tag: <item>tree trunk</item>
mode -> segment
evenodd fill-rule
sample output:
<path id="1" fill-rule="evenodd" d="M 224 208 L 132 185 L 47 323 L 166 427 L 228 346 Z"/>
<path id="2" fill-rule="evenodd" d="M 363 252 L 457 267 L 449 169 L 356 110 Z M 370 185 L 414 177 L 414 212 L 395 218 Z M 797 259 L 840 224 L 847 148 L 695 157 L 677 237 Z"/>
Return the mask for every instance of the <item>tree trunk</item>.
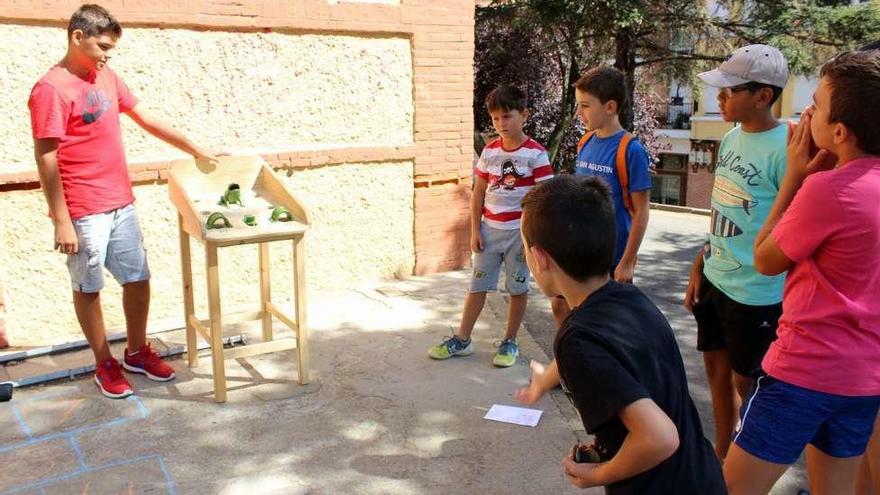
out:
<path id="1" fill-rule="evenodd" d="M 577 80 L 579 76 L 579 70 L 576 58 L 570 53 L 567 72 L 564 76 L 565 81 L 563 85 L 559 113 L 560 117 L 550 134 L 547 143 L 547 151 L 551 164 L 554 163 L 562 145 L 566 133 L 570 127 L 574 117 L 573 113 L 575 102 L 575 91 L 573 85 Z"/>
<path id="2" fill-rule="evenodd" d="M 631 29 L 626 28 L 619 31 L 615 37 L 615 61 L 614 66 L 619 69 L 624 73 L 627 87 L 627 103 L 619 112 L 620 123 L 627 130 L 632 131 L 634 114 L 633 108 L 635 84 L 635 70 L 636 66 L 635 39 Z"/>

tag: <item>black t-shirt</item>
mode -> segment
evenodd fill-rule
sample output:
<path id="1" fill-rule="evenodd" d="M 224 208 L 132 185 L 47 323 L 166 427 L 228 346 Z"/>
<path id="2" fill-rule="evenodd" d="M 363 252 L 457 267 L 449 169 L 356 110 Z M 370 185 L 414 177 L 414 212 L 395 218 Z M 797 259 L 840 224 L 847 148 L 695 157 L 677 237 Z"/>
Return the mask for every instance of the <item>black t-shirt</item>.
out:
<path id="1" fill-rule="evenodd" d="M 616 454 L 628 432 L 617 414 L 626 406 L 642 398 L 652 399 L 671 419 L 679 431 L 680 447 L 673 455 L 652 469 L 607 487 L 608 494 L 691 494 L 710 495 L 727 493 L 720 466 L 710 443 L 704 436 L 697 410 L 689 394 L 683 362 L 671 328 L 657 307 L 636 286 L 616 283 L 612 280 L 592 294 L 578 307 L 574 309 L 557 334 L 554 350 L 564 389 L 578 411 L 587 432 L 595 435 L 597 447 L 603 460 L 608 460 Z"/>

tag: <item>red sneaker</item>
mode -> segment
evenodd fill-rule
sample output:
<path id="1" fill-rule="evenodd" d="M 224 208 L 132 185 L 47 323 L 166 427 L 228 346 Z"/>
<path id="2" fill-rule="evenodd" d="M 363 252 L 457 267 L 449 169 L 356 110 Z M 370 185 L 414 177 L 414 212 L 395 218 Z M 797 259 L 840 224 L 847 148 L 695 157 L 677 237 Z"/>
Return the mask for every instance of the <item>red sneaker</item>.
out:
<path id="1" fill-rule="evenodd" d="M 123 375 L 118 361 L 111 357 L 106 359 L 97 366 L 94 377 L 94 380 L 104 396 L 111 398 L 123 398 L 133 394 L 133 391 L 129 383 Z"/>
<path id="2" fill-rule="evenodd" d="M 124 353 L 123 367 L 130 372 L 144 374 L 151 380 L 163 382 L 171 380 L 175 377 L 175 373 L 172 367 L 163 361 L 162 358 L 152 351 L 151 347 L 149 342 L 140 349 L 131 355 L 127 349 Z"/>

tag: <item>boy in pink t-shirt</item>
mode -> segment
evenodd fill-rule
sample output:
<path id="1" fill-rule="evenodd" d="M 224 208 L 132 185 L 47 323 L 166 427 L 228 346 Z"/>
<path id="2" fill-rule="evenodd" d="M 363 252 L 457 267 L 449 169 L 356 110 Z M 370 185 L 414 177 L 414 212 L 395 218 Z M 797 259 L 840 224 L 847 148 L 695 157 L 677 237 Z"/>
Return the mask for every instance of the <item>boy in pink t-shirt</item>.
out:
<path id="1" fill-rule="evenodd" d="M 761 365 L 765 374 L 757 381 L 754 392 L 741 409 L 741 424 L 723 469 L 731 493 L 767 493 L 789 465 L 796 461 L 806 445 L 811 493 L 853 493 L 859 462 L 869 440 L 880 405 L 880 120 L 880 51 L 841 53 L 823 66 L 813 105 L 804 112 L 800 123 L 789 127 L 787 172 L 774 207 L 755 243 L 755 267 L 767 276 L 788 271 L 777 339 L 770 347 Z"/>
<path id="2" fill-rule="evenodd" d="M 146 325 L 150 298 L 149 271 L 122 142 L 119 114 L 124 113 L 153 135 L 198 158 L 214 161 L 214 154 L 195 145 L 172 127 L 140 105 L 121 79 L 107 67 L 108 55 L 122 34 L 121 26 L 103 7 L 86 3 L 72 15 L 68 27 L 68 48 L 65 57 L 34 85 L 29 101 L 36 159 L 41 183 L 54 225 L 55 249 L 67 255 L 67 264 L 71 276 L 75 313 L 96 359 L 95 382 L 106 397 L 119 398 L 132 394 L 132 389 L 109 350 L 100 302 L 104 265 L 123 287 L 123 307 L 126 318 L 128 343 L 122 365 L 127 371 L 143 374 L 152 380 L 165 381 L 175 378 L 173 369 L 154 353 L 146 339 Z"/>

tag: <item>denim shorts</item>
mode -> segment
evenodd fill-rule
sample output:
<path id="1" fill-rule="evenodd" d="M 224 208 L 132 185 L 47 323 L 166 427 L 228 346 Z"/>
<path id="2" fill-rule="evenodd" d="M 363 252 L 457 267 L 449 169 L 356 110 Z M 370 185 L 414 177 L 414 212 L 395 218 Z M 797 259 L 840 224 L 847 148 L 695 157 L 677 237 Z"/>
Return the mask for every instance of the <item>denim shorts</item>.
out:
<path id="1" fill-rule="evenodd" d="M 482 222 L 480 229 L 483 242 L 483 253 L 473 253 L 473 270 L 469 292 L 484 292 L 497 290 L 501 267 L 503 263 L 505 271 L 505 286 L 508 293 L 512 295 L 521 295 L 527 293 L 529 289 L 530 275 L 525 259 L 522 242 L 519 229 L 499 229 L 488 226 Z"/>
<path id="2" fill-rule="evenodd" d="M 68 256 L 67 263 L 73 290 L 78 292 L 91 293 L 99 292 L 104 286 L 103 267 L 106 267 L 120 284 L 124 284 L 149 280 L 150 276 L 143 239 L 135 209 L 133 203 L 123 207 L 103 213 L 84 216 L 73 221 L 78 241 L 78 253 Z"/>
<path id="3" fill-rule="evenodd" d="M 872 433 L 880 404 L 880 396 L 843 396 L 810 390 L 765 375 L 758 378 L 751 396 L 741 407 L 741 421 L 733 441 L 741 448 L 760 459 L 777 464 L 793 464 L 809 443 L 831 457 L 845 458 L 862 455 Z"/>

